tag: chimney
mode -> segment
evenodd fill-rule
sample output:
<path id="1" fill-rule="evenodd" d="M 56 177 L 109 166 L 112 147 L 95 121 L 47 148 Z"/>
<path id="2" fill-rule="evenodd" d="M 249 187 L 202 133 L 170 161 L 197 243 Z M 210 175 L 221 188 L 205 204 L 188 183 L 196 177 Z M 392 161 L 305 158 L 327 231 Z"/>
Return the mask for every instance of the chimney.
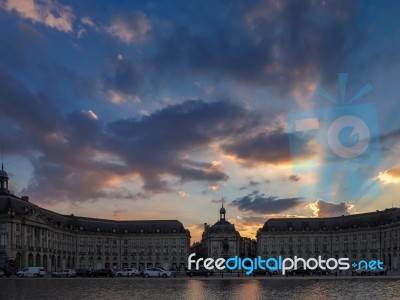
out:
<path id="1" fill-rule="evenodd" d="M 28 202 L 29 202 L 29 196 L 23 196 L 22 195 L 21 200 Z"/>

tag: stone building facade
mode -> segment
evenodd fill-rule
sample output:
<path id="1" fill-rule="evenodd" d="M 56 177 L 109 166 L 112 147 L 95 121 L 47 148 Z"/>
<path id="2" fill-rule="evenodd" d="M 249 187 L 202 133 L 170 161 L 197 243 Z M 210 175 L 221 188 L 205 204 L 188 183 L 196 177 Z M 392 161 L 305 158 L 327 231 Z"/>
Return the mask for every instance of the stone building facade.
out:
<path id="1" fill-rule="evenodd" d="M 140 270 L 150 266 L 157 266 L 169 269 L 185 269 L 190 248 L 190 233 L 178 220 L 119 221 L 80 217 L 72 215 L 63 215 L 43 208 L 30 202 L 28 197 L 24 196 L 19 198 L 8 191 L 8 175 L 3 168 L 0 172 L 0 256 L 5 257 L 15 258 L 19 269 L 28 266 L 42 266 L 48 271 L 52 271 L 67 268 L 107 268 L 120 269 L 126 267 L 135 267 Z"/>
<path id="2" fill-rule="evenodd" d="M 232 257 L 238 255 L 240 255 L 242 243 L 242 239 L 239 232 L 235 228 L 235 226 L 226 220 L 226 209 L 222 206 L 220 210 L 220 214 L 219 221 L 211 226 L 206 223 L 204 225 L 204 231 L 202 235 L 202 239 L 200 243 L 192 245 L 192 252 L 197 254 L 197 256 L 207 258 L 212 258 L 216 259 L 220 257 L 225 258 Z"/>
<path id="3" fill-rule="evenodd" d="M 400 254 L 400 209 L 392 208 L 381 211 L 352 215 L 327 218 L 293 218 L 269 219 L 257 233 L 257 254 L 266 257 L 276 257 L 280 255 L 287 257 L 299 256 L 305 258 L 317 257 L 330 258 L 348 257 L 351 262 L 363 259 L 381 259 L 389 270 L 398 270 L 400 266 L 399 258 Z"/>

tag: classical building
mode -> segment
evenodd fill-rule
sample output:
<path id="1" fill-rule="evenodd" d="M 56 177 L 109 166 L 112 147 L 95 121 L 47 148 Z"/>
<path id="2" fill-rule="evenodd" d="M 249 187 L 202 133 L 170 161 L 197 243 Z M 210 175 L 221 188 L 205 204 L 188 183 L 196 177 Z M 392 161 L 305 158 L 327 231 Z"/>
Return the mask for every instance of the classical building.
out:
<path id="1" fill-rule="evenodd" d="M 14 257 L 19 269 L 28 266 L 43 266 L 48 272 L 65 268 L 110 268 L 119 269 L 130 266 L 140 269 L 150 266 L 159 266 L 168 269 L 182 269 L 186 266 L 190 243 L 190 232 L 177 220 L 118 221 L 81 217 L 70 215 L 63 215 L 43 208 L 30 202 L 28 196 L 18 197 L 9 192 L 8 185 L 8 176 L 3 167 L 0 173 L 0 257 Z"/>
<path id="2" fill-rule="evenodd" d="M 392 208 L 381 211 L 360 214 L 326 218 L 293 218 L 269 219 L 257 233 L 257 241 L 258 255 L 269 257 L 276 257 L 280 255 L 284 257 L 292 257 L 296 255 L 305 258 L 321 256 L 325 258 L 334 257 L 347 257 L 352 261 L 357 261 L 363 259 L 381 259 L 389 270 L 398 270 L 400 266 L 399 258 L 400 254 L 400 208 Z"/>
<path id="3" fill-rule="evenodd" d="M 215 259 L 221 257 L 225 258 L 234 256 L 238 255 L 239 257 L 241 251 L 242 239 L 239 232 L 235 228 L 235 226 L 226 220 L 226 209 L 222 206 L 219 212 L 220 214 L 219 221 L 211 226 L 206 223 L 204 225 L 204 231 L 202 235 L 202 239 L 200 243 L 194 244 L 191 249 L 191 252 L 196 253 L 200 257 L 209 257 Z"/>

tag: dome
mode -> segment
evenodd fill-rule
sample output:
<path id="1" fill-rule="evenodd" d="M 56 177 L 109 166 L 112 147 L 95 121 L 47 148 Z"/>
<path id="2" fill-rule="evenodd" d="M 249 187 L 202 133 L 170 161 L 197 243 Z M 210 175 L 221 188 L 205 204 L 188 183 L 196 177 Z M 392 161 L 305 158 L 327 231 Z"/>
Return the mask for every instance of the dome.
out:
<path id="1" fill-rule="evenodd" d="M 236 233 L 237 232 L 234 225 L 229 222 L 224 220 L 221 220 L 219 221 L 210 227 L 207 232 L 207 235 L 212 234 L 220 234 L 222 233 L 227 234 Z"/>
<path id="2" fill-rule="evenodd" d="M 220 210 L 220 214 L 226 214 L 226 209 L 222 206 Z"/>

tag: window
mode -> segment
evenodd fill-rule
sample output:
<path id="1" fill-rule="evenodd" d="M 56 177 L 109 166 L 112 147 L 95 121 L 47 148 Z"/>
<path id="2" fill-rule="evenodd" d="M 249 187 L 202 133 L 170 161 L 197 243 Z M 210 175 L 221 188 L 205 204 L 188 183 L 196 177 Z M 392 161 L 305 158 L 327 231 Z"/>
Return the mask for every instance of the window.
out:
<path id="1" fill-rule="evenodd" d="M 357 242 L 354 242 L 353 245 L 353 250 L 357 250 L 358 249 L 358 245 Z"/>
<path id="2" fill-rule="evenodd" d="M 5 234 L 1 234 L 0 237 L 0 246 L 6 246 L 7 244 L 7 235 Z"/>
<path id="3" fill-rule="evenodd" d="M 367 244 L 368 243 L 364 242 L 362 244 L 362 250 L 366 251 L 367 249 Z"/>

